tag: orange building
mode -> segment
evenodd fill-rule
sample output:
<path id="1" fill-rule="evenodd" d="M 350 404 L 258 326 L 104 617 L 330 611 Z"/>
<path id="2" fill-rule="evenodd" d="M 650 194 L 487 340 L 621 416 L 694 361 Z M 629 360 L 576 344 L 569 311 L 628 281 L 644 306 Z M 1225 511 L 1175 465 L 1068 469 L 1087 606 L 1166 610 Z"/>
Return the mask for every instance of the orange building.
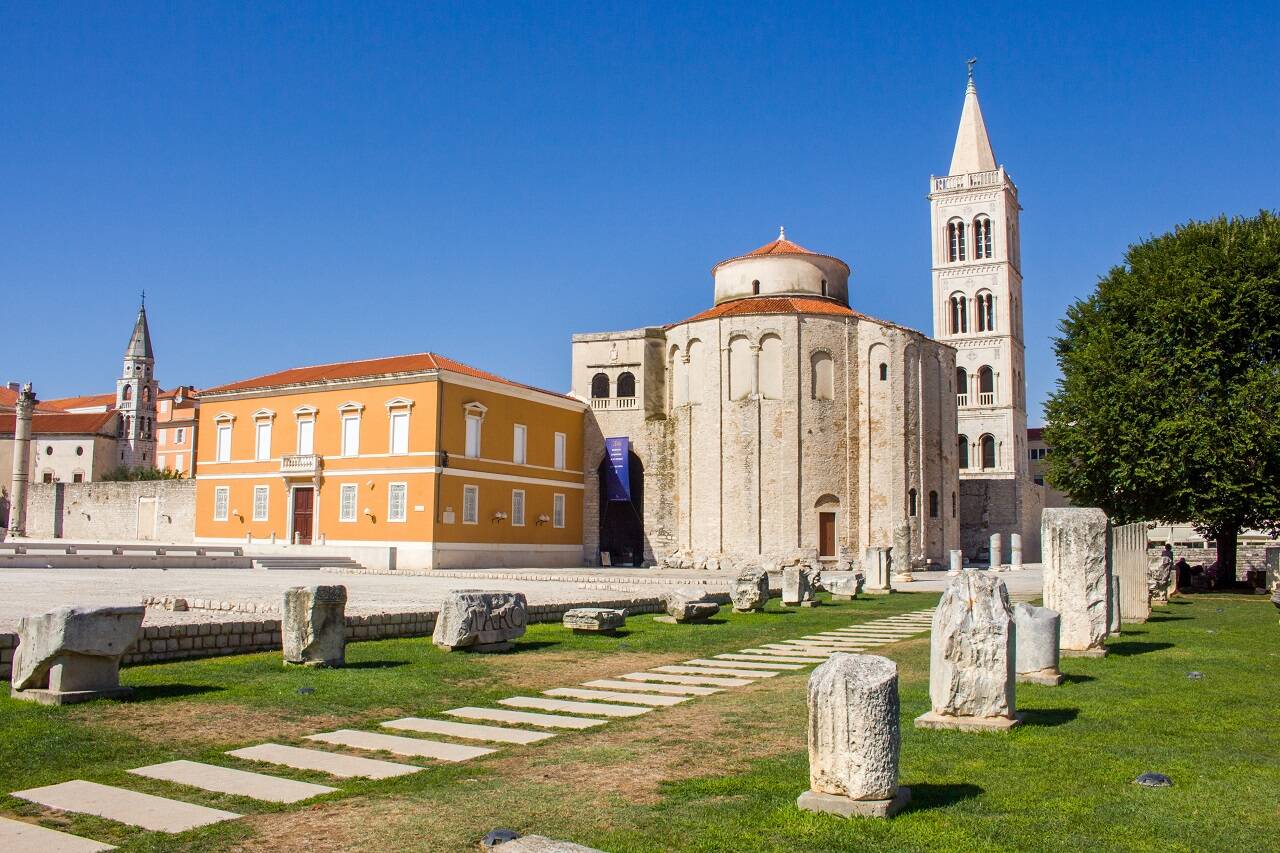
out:
<path id="1" fill-rule="evenodd" d="M 197 392 L 189 386 L 180 386 L 176 389 L 161 392 L 157 397 L 155 462 L 158 469 L 179 472 L 189 477 L 194 475 L 195 452 L 198 423 L 199 398 Z"/>
<path id="2" fill-rule="evenodd" d="M 292 369 L 201 391 L 198 418 L 196 536 L 198 541 L 243 542 L 344 553 L 366 564 L 413 568 L 576 565 L 581 562 L 583 477 L 581 466 L 585 404 L 574 398 L 522 385 L 431 353 L 426 353 Z"/>

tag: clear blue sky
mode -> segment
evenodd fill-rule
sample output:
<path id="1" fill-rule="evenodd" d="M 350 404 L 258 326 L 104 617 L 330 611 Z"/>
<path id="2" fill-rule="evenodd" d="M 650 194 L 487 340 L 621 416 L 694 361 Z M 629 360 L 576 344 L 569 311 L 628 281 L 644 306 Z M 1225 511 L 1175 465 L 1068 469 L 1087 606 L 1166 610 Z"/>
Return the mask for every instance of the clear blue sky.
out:
<path id="1" fill-rule="evenodd" d="M 997 155 L 1021 188 L 1030 421 L 1056 378 L 1050 340 L 1066 304 L 1087 293 L 1132 241 L 1191 218 L 1250 213 L 1280 203 L 1280 26 L 1274 2 L 1086 4 L 793 4 L 549 4 L 175 4 L 7 4 L 0 13 L 0 281 L 3 285 L 0 379 L 32 379 L 42 397 L 112 391 L 141 289 L 146 289 L 161 384 L 210 385 L 299 364 L 432 350 L 554 390 L 569 385 L 569 334 L 675 321 L 711 304 L 711 264 L 769 241 L 782 223 L 798 243 L 848 260 L 855 309 L 930 331 L 927 177 L 946 171 L 964 91 L 964 58 L 977 54 L 979 91 Z"/>

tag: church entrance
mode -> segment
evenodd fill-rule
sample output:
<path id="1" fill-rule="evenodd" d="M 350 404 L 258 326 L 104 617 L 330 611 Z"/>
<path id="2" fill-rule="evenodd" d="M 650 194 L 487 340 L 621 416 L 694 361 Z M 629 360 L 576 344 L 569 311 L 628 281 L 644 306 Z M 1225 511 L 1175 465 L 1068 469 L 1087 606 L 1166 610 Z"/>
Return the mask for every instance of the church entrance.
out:
<path id="1" fill-rule="evenodd" d="M 598 467 L 600 514 L 599 548 L 602 553 L 601 564 L 605 562 L 604 554 L 608 554 L 608 564 L 615 566 L 629 565 L 638 566 L 644 563 L 645 535 L 643 517 L 644 467 L 638 456 L 633 452 L 628 452 L 628 469 L 630 485 L 630 501 L 608 501 L 608 481 L 611 466 L 607 456 Z"/>
<path id="2" fill-rule="evenodd" d="M 836 512 L 819 512 L 819 558 L 834 558 L 836 554 L 835 540 L 836 526 Z"/>
<path id="3" fill-rule="evenodd" d="M 297 487 L 293 489 L 292 530 L 293 539 L 296 544 L 310 545 L 312 541 L 314 502 L 314 489 L 310 487 Z"/>

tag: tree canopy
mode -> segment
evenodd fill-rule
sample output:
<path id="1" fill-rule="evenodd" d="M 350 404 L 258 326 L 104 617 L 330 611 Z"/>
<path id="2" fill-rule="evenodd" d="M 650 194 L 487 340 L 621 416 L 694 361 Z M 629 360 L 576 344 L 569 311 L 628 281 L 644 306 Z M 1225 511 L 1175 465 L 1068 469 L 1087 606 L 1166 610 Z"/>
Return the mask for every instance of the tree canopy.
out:
<path id="1" fill-rule="evenodd" d="M 1062 377 L 1046 406 L 1049 481 L 1081 505 L 1100 506 L 1119 522 L 1144 520 L 1194 524 L 1210 538 L 1229 541 L 1233 566 L 1236 534 L 1242 527 L 1275 531 L 1280 517 L 1280 219 L 1265 210 L 1255 217 L 1193 222 L 1129 247 L 1123 262 L 1101 279 L 1093 295 L 1070 306 L 1054 343 Z"/>

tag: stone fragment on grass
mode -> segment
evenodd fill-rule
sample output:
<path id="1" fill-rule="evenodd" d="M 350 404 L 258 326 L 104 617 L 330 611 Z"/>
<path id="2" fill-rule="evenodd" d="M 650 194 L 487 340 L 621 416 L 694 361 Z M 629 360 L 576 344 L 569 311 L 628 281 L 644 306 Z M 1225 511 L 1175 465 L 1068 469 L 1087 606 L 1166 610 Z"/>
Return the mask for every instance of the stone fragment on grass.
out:
<path id="1" fill-rule="evenodd" d="M 1060 616 L 1050 608 L 1038 607 L 1025 603 L 1017 603 L 1014 608 L 1014 617 L 1016 641 L 1016 664 L 1017 680 L 1049 686 L 1056 686 L 1064 680 L 1059 668 L 1059 642 Z"/>
<path id="2" fill-rule="evenodd" d="M 347 591 L 344 585 L 318 585 L 288 588 L 284 593 L 281 624 L 283 656 L 286 664 L 326 667 L 340 667 L 344 665 L 346 634 L 345 609 Z"/>
<path id="3" fill-rule="evenodd" d="M 835 600 L 852 600 L 856 598 L 862 586 L 862 576 L 852 571 L 822 572 L 822 585 Z"/>
<path id="4" fill-rule="evenodd" d="M 719 612 L 720 604 L 705 600 L 705 593 L 701 589 L 677 588 L 664 593 L 663 599 L 667 617 L 664 621 L 672 621 L 683 624 L 687 623 L 704 622 Z"/>
<path id="5" fill-rule="evenodd" d="M 512 641 L 524 634 L 528 620 L 526 599 L 523 593 L 498 591 L 458 590 L 451 592 L 442 604 L 433 633 L 433 642 L 438 646 L 449 651 L 462 649 L 481 652 L 505 651 L 513 647 Z"/>
<path id="6" fill-rule="evenodd" d="M 769 598 L 769 578 L 766 572 L 759 568 L 743 573 L 736 578 L 731 594 L 733 611 L 743 613 L 757 611 L 763 611 Z"/>
<path id="7" fill-rule="evenodd" d="M 863 571 L 865 578 L 863 589 L 865 593 L 874 595 L 892 593 L 891 572 L 891 549 L 882 547 L 868 547 L 865 552 Z"/>
<path id="8" fill-rule="evenodd" d="M 897 665 L 887 658 L 874 655 L 838 653 L 813 671 L 808 684 L 808 744 L 811 786 L 796 802 L 801 809 L 845 815 L 889 816 L 906 804 L 910 792 L 897 786 L 900 743 Z"/>
<path id="9" fill-rule="evenodd" d="M 813 581 L 813 574 L 803 565 L 793 565 L 782 568 L 782 605 L 787 606 L 812 606 L 817 603 L 814 598 Z"/>
<path id="10" fill-rule="evenodd" d="M 1110 626 L 1111 574 L 1107 554 L 1108 521 L 1104 511 L 1094 508 L 1046 508 L 1042 516 L 1043 584 L 1043 604 L 1061 614 L 1061 649 L 1064 654 L 1105 655 L 1104 643 Z"/>
<path id="11" fill-rule="evenodd" d="M 1020 721 L 1015 709 L 1015 627 L 1005 584 L 987 571 L 961 570 L 946 588 L 936 608 L 932 622 L 930 669 L 930 687 L 931 711 L 916 719 L 916 726 L 925 728 L 1006 729 Z"/>
<path id="12" fill-rule="evenodd" d="M 19 644 L 15 650 L 12 666 L 11 689 L 13 697 L 49 704 L 65 704 L 101 698 L 121 698 L 133 692 L 119 685 L 119 666 L 121 658 L 138 639 L 146 609 L 141 605 L 109 607 L 60 607 L 43 614 L 21 618 L 18 629 Z"/>
<path id="13" fill-rule="evenodd" d="M 625 611 L 611 608 L 588 607 L 571 609 L 565 612 L 562 618 L 563 627 L 570 629 L 575 633 L 615 633 L 625 625 Z"/>

